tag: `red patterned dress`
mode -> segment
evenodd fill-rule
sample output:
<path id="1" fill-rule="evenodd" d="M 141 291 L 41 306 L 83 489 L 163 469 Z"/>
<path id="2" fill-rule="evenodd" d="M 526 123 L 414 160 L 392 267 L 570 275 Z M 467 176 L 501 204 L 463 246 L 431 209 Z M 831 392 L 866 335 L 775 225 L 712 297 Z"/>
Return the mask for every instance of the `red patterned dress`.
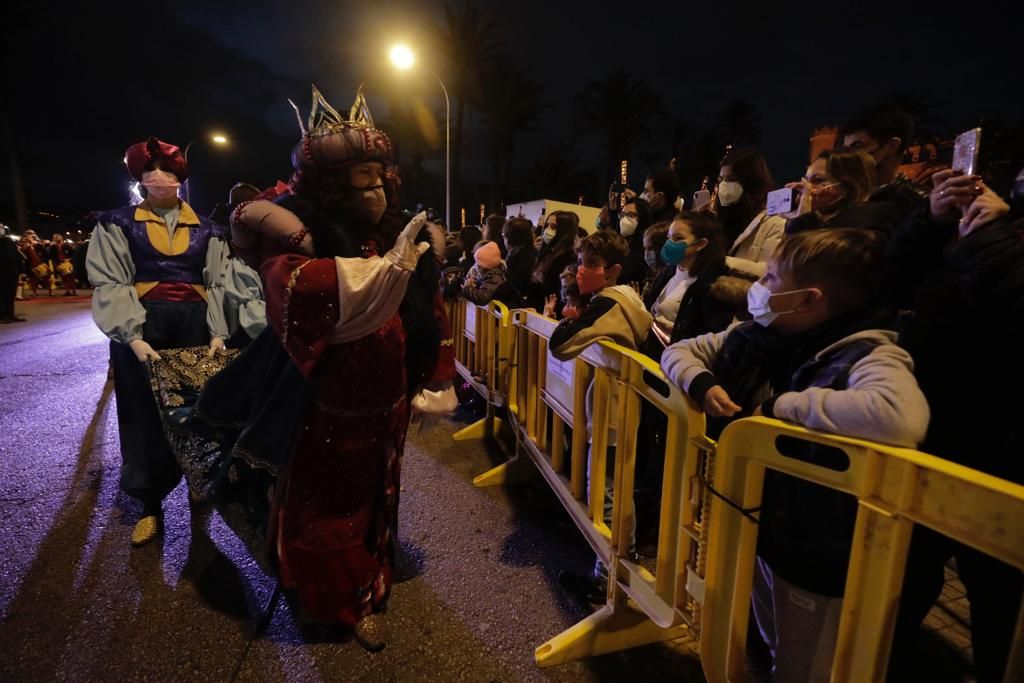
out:
<path id="1" fill-rule="evenodd" d="M 263 265 L 268 320 L 293 361 L 312 384 L 312 399 L 297 436 L 271 522 L 276 524 L 278 566 L 283 585 L 297 589 L 303 608 L 314 618 L 352 625 L 381 607 L 391 590 L 401 459 L 410 415 L 405 364 L 406 333 L 397 311 L 377 330 L 352 341 L 332 343 L 339 320 L 339 282 L 334 259 L 287 254 L 270 259 Z M 450 345 L 443 345 L 432 378 L 443 379 L 453 376 L 454 360 Z M 450 336 L 442 305 L 434 307 L 445 338 Z"/>

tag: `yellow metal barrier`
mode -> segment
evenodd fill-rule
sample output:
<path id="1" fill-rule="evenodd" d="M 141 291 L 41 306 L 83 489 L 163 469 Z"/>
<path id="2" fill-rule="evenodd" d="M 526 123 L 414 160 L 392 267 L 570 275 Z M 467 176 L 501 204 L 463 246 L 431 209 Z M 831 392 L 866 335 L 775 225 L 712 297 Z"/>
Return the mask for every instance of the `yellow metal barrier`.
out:
<path id="1" fill-rule="evenodd" d="M 513 313 L 515 361 L 509 387 L 509 414 L 517 439 L 516 456 L 474 480 L 478 487 L 519 481 L 539 471 L 610 573 L 607 603 L 597 612 L 538 648 L 535 654 L 539 666 L 550 666 L 580 658 L 681 637 L 700 624 L 696 617 L 703 586 L 701 538 L 706 536 L 706 518 L 699 479 L 709 441 L 703 438 L 689 438 L 688 430 L 703 435 L 704 416 L 689 409 L 685 397 L 666 381 L 656 363 L 641 354 L 607 342 L 593 345 L 575 360 L 561 362 L 549 355 L 548 341 L 557 323 L 531 311 L 519 310 Z M 634 515 L 633 498 L 638 429 L 642 402 L 661 413 L 667 423 L 659 547 L 654 574 L 628 557 Z M 604 522 L 606 464 L 610 444 L 616 448 L 611 527 Z M 593 394 L 588 447 L 587 392 L 593 382 Z M 590 490 L 586 492 L 589 454 Z"/>
<path id="2" fill-rule="evenodd" d="M 495 415 L 495 410 L 505 405 L 508 388 L 509 361 L 512 354 L 511 316 L 508 308 L 496 300 L 485 306 L 477 306 L 460 297 L 447 303 L 455 347 L 456 370 L 486 401 L 486 417 L 454 434 L 454 440 L 465 440 L 492 437 L 501 426 L 501 420 Z"/>
<path id="3" fill-rule="evenodd" d="M 717 447 L 714 487 L 720 494 L 747 510 L 760 505 L 765 468 L 774 469 L 857 497 L 858 510 L 831 681 L 884 681 L 912 527 L 917 523 L 1024 570 L 1024 487 L 916 451 L 814 432 L 776 420 L 753 418 L 738 421 L 725 429 Z M 737 510 L 716 498 L 711 505 L 714 524 L 711 530 L 702 628 L 701 661 L 710 682 L 746 680 L 744 656 L 754 563 L 757 527 Z M 841 472 L 790 458 L 778 452 L 778 437 L 789 437 L 842 449 L 849 459 L 849 467 Z M 1022 606 L 1005 681 L 1024 681 L 1024 610 Z"/>

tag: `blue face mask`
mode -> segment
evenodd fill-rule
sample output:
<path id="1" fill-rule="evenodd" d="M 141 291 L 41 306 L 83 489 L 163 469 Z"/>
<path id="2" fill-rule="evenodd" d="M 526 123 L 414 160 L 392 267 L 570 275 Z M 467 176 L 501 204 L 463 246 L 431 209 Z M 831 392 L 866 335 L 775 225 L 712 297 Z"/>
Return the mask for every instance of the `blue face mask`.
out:
<path id="1" fill-rule="evenodd" d="M 670 265 L 676 266 L 685 259 L 688 245 L 685 241 L 675 242 L 671 240 L 667 240 L 661 250 L 661 260 Z"/>

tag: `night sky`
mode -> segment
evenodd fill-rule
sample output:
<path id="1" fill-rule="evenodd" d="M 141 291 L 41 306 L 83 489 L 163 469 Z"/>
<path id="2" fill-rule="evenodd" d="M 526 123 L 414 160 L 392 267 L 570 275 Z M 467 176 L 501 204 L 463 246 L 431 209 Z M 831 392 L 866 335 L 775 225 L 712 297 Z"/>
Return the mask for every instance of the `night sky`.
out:
<path id="1" fill-rule="evenodd" d="M 21 165 L 30 210 L 63 212 L 117 207 L 126 202 L 128 179 L 121 161 L 125 147 L 151 134 L 181 145 L 217 130 L 233 140 L 225 150 L 198 143 L 191 151 L 193 205 L 206 214 L 237 179 L 264 186 L 289 176 L 289 151 L 299 135 L 289 96 L 308 114 L 310 82 L 315 82 L 336 107 L 348 109 L 359 81 L 366 81 L 377 122 L 387 129 L 390 101 L 425 102 L 443 126 L 443 102 L 437 83 L 421 72 L 398 74 L 387 65 L 387 48 L 398 40 L 410 42 L 444 80 L 447 66 L 429 51 L 429 26 L 443 20 L 442 3 L 289 1 L 276 3 L 179 1 L 174 3 L 110 2 L 27 3 L 17 0 L 4 16 L 4 109 L 11 131 L 3 136 L 4 162 L 0 176 L 0 222 L 13 221 L 10 149 L 13 140 Z M 941 11 L 937 2 L 912 8 L 909 3 L 794 4 L 686 3 L 628 3 L 522 0 L 514 3 L 482 3 L 497 25 L 508 55 L 545 83 L 545 104 L 536 130 L 520 137 L 514 158 L 518 188 L 529 187 L 530 166 L 551 147 L 582 169 L 601 167 L 601 139 L 575 135 L 572 98 L 586 83 L 621 68 L 651 84 L 670 114 L 637 149 L 631 183 L 640 186 L 645 164 L 666 164 L 675 126 L 691 136 L 714 123 L 716 113 L 734 99 L 754 105 L 761 148 L 779 182 L 797 177 L 806 163 L 808 134 L 817 126 L 838 123 L 876 98 L 909 91 L 928 104 L 928 126 L 949 134 L 976 124 L 985 116 L 1024 121 L 1019 45 L 1022 15 L 1019 3 L 975 3 Z M 466 135 L 465 181 L 467 202 L 489 178 L 486 127 L 479 115 L 471 114 Z M 403 202 L 425 201 L 441 208 L 443 193 L 443 146 L 427 154 L 424 167 L 437 180 Z M 597 201 L 597 182 L 588 187 L 588 200 Z M 509 195 L 508 202 L 538 198 Z"/>

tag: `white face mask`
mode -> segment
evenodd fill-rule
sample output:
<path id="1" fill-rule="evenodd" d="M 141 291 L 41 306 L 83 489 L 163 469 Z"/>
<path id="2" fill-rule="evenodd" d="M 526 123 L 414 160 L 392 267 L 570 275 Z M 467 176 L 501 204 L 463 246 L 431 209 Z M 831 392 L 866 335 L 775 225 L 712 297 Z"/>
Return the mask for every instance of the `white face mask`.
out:
<path id="1" fill-rule="evenodd" d="M 650 198 L 649 194 L 645 191 L 639 195 L 639 198 L 649 203 L 650 203 Z"/>
<path id="2" fill-rule="evenodd" d="M 743 193 L 743 188 L 738 182 L 732 181 L 721 181 L 718 187 L 718 197 L 722 206 L 729 206 L 734 204 L 739 201 Z"/>
<path id="3" fill-rule="evenodd" d="M 651 250 L 645 250 L 645 261 L 649 268 L 653 270 L 657 268 L 657 255 L 655 251 Z"/>
<path id="4" fill-rule="evenodd" d="M 779 316 L 795 312 L 796 308 L 785 311 L 772 311 L 769 300 L 774 296 L 797 292 L 806 290 L 791 290 L 787 292 L 780 292 L 774 293 L 759 282 L 755 282 L 747 292 L 748 311 L 756 323 L 768 328 Z"/>
<path id="5" fill-rule="evenodd" d="M 147 191 L 147 195 L 159 200 L 164 200 L 176 197 L 180 184 L 175 174 L 159 170 L 155 170 L 143 173 L 141 185 L 145 187 Z"/>
<path id="6" fill-rule="evenodd" d="M 635 232 L 638 226 L 638 220 L 634 218 L 622 217 L 619 224 L 621 235 L 626 238 L 631 237 Z"/>
<path id="7" fill-rule="evenodd" d="M 555 238 L 557 234 L 557 230 L 553 227 L 547 227 L 542 234 L 542 238 L 545 244 L 550 244 Z"/>

